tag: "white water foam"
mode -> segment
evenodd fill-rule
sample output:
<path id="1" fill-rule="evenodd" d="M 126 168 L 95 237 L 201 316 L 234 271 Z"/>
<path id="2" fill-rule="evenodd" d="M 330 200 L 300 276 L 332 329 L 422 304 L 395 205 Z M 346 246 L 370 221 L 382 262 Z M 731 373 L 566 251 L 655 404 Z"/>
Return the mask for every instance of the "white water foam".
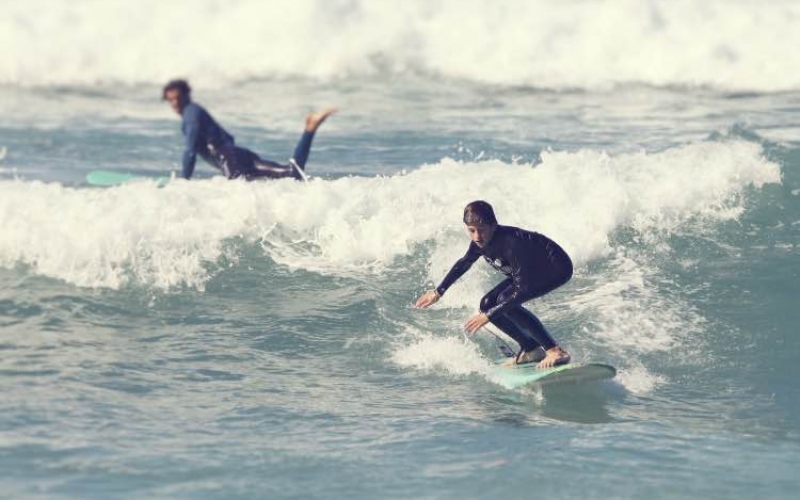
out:
<path id="1" fill-rule="evenodd" d="M 617 374 L 616 378 L 625 388 L 631 392 L 639 394 L 643 394 L 651 392 L 654 388 L 666 382 L 665 376 L 651 374 L 643 366 L 635 365 L 626 369 L 619 370 Z"/>
<path id="2" fill-rule="evenodd" d="M 465 250 L 468 242 L 459 221 L 464 204 L 476 198 L 493 203 L 501 223 L 536 229 L 561 243 L 578 266 L 610 254 L 609 235 L 620 226 L 668 232 L 694 216 L 713 220 L 731 218 L 743 209 L 739 194 L 747 186 L 781 181 L 779 166 L 764 159 L 758 145 L 745 142 L 707 142 L 654 153 L 612 156 L 596 151 L 545 153 L 540 165 L 507 164 L 497 160 L 466 163 L 446 159 L 404 175 L 388 177 L 350 177 L 330 181 L 317 178 L 307 185 L 288 180 L 263 183 L 230 182 L 220 178 L 202 181 L 174 180 L 162 189 L 147 181 L 108 189 L 81 189 L 21 180 L 0 182 L 0 220 L 4 232 L 0 245 L 0 266 L 9 267 L 23 263 L 39 273 L 82 286 L 118 288 L 131 281 L 165 289 L 181 284 L 199 288 L 212 276 L 207 269 L 224 256 L 236 258 L 224 249 L 233 237 L 262 242 L 265 253 L 279 264 L 330 274 L 377 273 L 392 265 L 396 257 L 408 255 L 424 243 L 431 248 L 429 279 L 435 283 Z M 476 303 L 481 273 L 471 273 L 472 286 L 455 287 L 448 302 L 457 307 Z"/>
<path id="3" fill-rule="evenodd" d="M 397 344 L 390 359 L 399 366 L 416 370 L 427 373 L 437 373 L 450 377 L 462 378 L 474 375 L 481 377 L 493 383 L 511 389 L 509 382 L 498 371 L 493 361 L 489 359 L 480 351 L 478 344 L 463 337 L 448 336 L 444 337 L 422 332 L 408 332 L 403 338 L 412 338 L 413 340 Z M 534 393 L 535 396 L 541 398 L 541 394 Z"/>
<path id="4" fill-rule="evenodd" d="M 416 340 L 404 344 L 392 353 L 392 361 L 399 365 L 432 372 L 440 371 L 449 375 L 466 376 L 473 374 L 488 376 L 492 365 L 479 351 L 476 343 L 468 342 L 463 338 L 449 337 L 438 337 L 431 334 L 417 333 Z"/>
<path id="5" fill-rule="evenodd" d="M 524 85 L 553 88 L 599 88 L 632 82 L 656 85 L 706 85 L 724 89 L 774 91 L 800 88 L 800 54 L 793 48 L 800 45 L 800 31 L 796 27 L 800 4 L 791 0 L 775 0 L 766 4 L 750 0 L 673 0 L 573 0 L 566 2 L 542 0 L 463 0 L 371 2 L 364 0 L 247 0 L 225 3 L 215 0 L 161 1 L 28 0 L 0 2 L 0 45 L 8 49 L 0 62 L 0 82 L 23 85 L 86 84 L 109 81 L 159 83 L 176 76 L 190 77 L 206 87 L 254 78 L 283 78 L 295 76 L 326 79 L 351 78 L 383 74 L 426 73 L 504 85 Z"/>

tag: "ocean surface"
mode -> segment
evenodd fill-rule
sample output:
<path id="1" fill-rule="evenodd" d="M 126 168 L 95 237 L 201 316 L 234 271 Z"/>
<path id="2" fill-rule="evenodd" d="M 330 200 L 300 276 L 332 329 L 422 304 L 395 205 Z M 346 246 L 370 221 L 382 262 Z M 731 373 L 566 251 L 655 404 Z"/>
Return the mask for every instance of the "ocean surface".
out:
<path id="1" fill-rule="evenodd" d="M 800 486 L 800 90 L 800 3 L 788 1 L 438 1 L 117 2 L 35 0 L 0 3 L 0 338 L 0 499 L 573 499 L 794 499 Z M 499 276 L 481 261 L 430 310 L 415 310 L 413 300 L 436 285 L 469 244 L 460 217 L 464 205 L 477 198 L 492 202 L 501 223 L 537 230 L 560 242 L 577 266 L 572 281 L 529 306 L 576 360 L 610 363 L 620 371 L 614 381 L 511 390 L 496 374 L 496 340 L 484 331 L 468 339 L 461 326 Z M 289 157 L 309 111 L 335 105 L 340 110 L 319 128 L 308 166 L 310 181 L 229 182 L 201 161 L 192 180 L 140 181 L 106 189 L 86 185 L 86 173 L 100 169 L 156 176 L 178 172 L 182 148 L 179 119 L 160 98 L 162 84 L 174 77 L 189 77 L 197 100 L 243 145 L 279 162 Z"/>

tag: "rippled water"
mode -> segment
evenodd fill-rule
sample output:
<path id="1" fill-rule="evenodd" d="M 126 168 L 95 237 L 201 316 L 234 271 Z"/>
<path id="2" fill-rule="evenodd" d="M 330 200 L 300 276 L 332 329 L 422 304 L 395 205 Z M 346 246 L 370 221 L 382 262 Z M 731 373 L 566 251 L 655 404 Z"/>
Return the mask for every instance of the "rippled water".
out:
<path id="1" fill-rule="evenodd" d="M 0 481 L 7 498 L 530 498 L 794 498 L 800 425 L 796 378 L 800 220 L 800 93 L 763 86 L 755 75 L 741 87 L 720 85 L 706 69 L 722 74 L 753 63 L 743 45 L 729 42 L 739 61 L 708 57 L 705 64 L 683 61 L 683 75 L 707 85 L 687 88 L 685 79 L 645 73 L 607 85 L 607 73 L 594 67 L 582 86 L 566 58 L 552 60 L 566 81 L 537 86 L 525 72 L 485 80 L 467 71 L 458 58 L 443 67 L 437 52 L 389 51 L 383 64 L 371 55 L 372 72 L 337 52 L 341 38 L 327 48 L 328 69 L 298 74 L 280 66 L 256 66 L 252 78 L 237 63 L 196 79 L 195 96 L 244 145 L 279 161 L 290 154 L 306 111 L 331 104 L 341 108 L 318 133 L 308 168 L 313 181 L 228 182 L 201 164 L 196 179 L 159 186 L 147 181 L 102 190 L 85 185 L 85 174 L 98 168 L 158 176 L 176 169 L 182 152 L 178 120 L 159 98 L 161 54 L 142 66 L 141 78 L 129 78 L 124 59 L 90 64 L 93 44 L 78 42 L 63 57 L 84 62 L 86 80 L 61 68 L 50 81 L 18 57 L 0 64 L 0 146 L 7 149 L 0 163 Z M 561 243 L 577 266 L 572 282 L 529 306 L 577 359 L 610 363 L 620 370 L 613 382 L 510 390 L 493 375 L 494 339 L 485 333 L 467 339 L 460 327 L 499 276 L 480 262 L 432 310 L 414 310 L 412 300 L 439 281 L 468 245 L 459 217 L 464 204 L 479 197 L 492 202 L 502 223 L 539 230 Z M 358 3 L 319 14 L 353 23 L 384 19 L 383 8 Z M 675 37 L 686 4 L 645 2 Z M 47 15 L 84 20 L 112 19 L 80 2 Z M 613 3 L 622 18 L 631 34 L 644 25 L 635 2 Z M 589 48 L 593 23 L 582 17 L 571 40 Z M 245 20 L 253 3 L 232 5 L 226 16 Z M 734 33 L 716 2 L 710 3 L 722 33 Z M 431 10 L 431 19 L 451 19 L 454 7 L 446 3 Z M 442 43 L 413 16 L 423 40 Z M 794 7 L 780 2 L 764 15 L 770 18 Z M 293 68 L 305 52 L 299 48 L 284 62 Z M 18 14 L 11 33 L 19 33 L 28 14 Z M 636 52 L 623 52 L 618 64 L 636 62 Z M 21 68 L 31 75 L 24 83 L 9 77 Z M 25 49 L 43 56 L 55 54 L 44 45 Z M 794 86 L 788 73 L 781 73 L 779 89 Z M 366 52 L 370 44 L 359 37 L 353 48 Z M 745 2 L 735 2 L 731 12 L 749 12 Z M 169 20 L 169 7 L 151 7 Z M 180 64 L 202 64 L 192 55 Z"/>

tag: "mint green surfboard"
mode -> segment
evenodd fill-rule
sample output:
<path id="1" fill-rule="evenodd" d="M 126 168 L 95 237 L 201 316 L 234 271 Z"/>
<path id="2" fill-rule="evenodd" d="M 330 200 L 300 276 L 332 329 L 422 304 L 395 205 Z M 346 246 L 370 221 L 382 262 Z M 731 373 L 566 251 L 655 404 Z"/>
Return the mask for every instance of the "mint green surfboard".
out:
<path id="1" fill-rule="evenodd" d="M 86 182 L 91 185 L 96 186 L 116 186 L 127 182 L 134 181 L 148 180 L 157 182 L 160 187 L 166 184 L 171 179 L 168 177 L 160 177 L 140 175 L 114 171 L 99 170 L 90 172 L 86 177 Z"/>
<path id="2" fill-rule="evenodd" d="M 508 387 L 515 388 L 533 384 L 540 385 L 559 383 L 578 383 L 611 379 L 616 375 L 616 370 L 613 366 L 597 363 L 570 363 L 546 369 L 537 369 L 534 362 L 510 367 L 498 366 L 496 368 L 499 381 Z"/>

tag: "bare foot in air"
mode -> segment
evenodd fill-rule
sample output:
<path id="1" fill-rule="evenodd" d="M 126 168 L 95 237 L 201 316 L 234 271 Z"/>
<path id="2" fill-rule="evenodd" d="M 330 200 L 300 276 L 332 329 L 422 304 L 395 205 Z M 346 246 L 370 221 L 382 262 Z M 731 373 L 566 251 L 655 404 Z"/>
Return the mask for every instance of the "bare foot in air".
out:
<path id="1" fill-rule="evenodd" d="M 308 132 L 315 132 L 322 123 L 331 115 L 337 111 L 337 108 L 329 108 L 322 111 L 309 114 L 306 119 L 306 123 L 305 130 Z"/>
<path id="2" fill-rule="evenodd" d="M 538 369 L 549 368 L 568 363 L 571 359 L 569 354 L 558 345 L 547 350 L 545 357 L 537 366 Z"/>

